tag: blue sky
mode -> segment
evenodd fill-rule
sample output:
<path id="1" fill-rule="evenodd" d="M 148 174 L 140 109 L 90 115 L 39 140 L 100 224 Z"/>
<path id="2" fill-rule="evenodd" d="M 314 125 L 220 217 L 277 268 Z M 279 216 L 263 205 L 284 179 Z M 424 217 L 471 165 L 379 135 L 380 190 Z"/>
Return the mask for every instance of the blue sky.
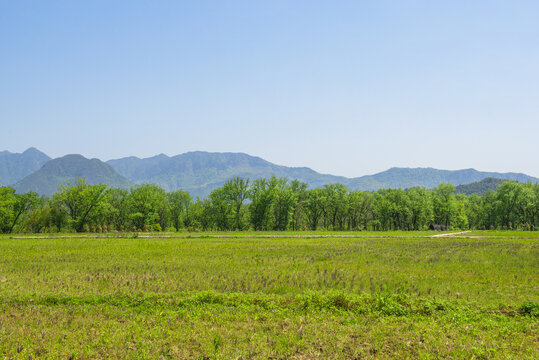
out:
<path id="1" fill-rule="evenodd" d="M 75 152 L 105 160 L 131 155 L 146 157 L 161 153 L 172 155 L 194 150 L 245 152 L 282 165 L 307 166 L 321 172 L 353 177 L 378 172 L 393 166 L 456 169 L 473 167 L 480 170 L 524 172 L 539 177 L 539 1 L 528 1 L 194 1 L 0 1 L 0 150 L 19 152 L 33 145 L 53 157 Z"/>

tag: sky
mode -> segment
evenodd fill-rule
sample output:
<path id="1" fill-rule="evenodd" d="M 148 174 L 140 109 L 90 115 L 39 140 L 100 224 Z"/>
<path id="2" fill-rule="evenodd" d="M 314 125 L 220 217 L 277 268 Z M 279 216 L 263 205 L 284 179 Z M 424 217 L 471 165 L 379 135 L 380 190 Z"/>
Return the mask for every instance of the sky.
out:
<path id="1" fill-rule="evenodd" d="M 33 146 L 53 157 L 74 153 L 106 160 L 128 156 L 149 157 L 163 152 L 170 156 L 190 151 L 244 152 L 284 166 L 309 166 L 319 172 L 351 177 L 371 174 L 394 167 L 474 168 L 485 171 L 515 171 L 539 177 L 539 1 L 472 1 L 340 0 L 194 1 L 50 1 L 0 0 L 0 149 L 18 153 Z"/>

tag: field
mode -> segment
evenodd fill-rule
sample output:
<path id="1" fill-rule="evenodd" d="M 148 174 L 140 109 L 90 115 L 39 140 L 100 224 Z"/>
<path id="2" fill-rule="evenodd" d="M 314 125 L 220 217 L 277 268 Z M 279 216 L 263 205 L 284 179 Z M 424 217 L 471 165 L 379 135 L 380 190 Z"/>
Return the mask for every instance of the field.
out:
<path id="1" fill-rule="evenodd" d="M 437 358 L 490 359 L 539 359 L 539 238 L 536 233 L 473 232 L 459 237 L 430 238 L 428 233 L 396 233 L 224 233 L 168 234 L 162 237 L 103 235 L 96 237 L 38 237 L 34 238 L 0 237 L 0 359 L 71 358 L 174 359 L 179 358 L 212 359 L 350 359 Z"/>

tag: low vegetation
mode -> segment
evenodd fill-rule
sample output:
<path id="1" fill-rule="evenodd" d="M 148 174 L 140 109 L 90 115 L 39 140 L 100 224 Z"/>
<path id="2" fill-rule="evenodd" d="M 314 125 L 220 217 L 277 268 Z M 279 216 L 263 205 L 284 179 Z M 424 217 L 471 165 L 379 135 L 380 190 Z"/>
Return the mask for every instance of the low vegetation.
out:
<path id="1" fill-rule="evenodd" d="M 430 238 L 428 233 L 380 233 L 383 237 L 334 234 L 328 233 L 255 233 L 217 233 L 181 234 L 168 238 L 137 237 L 21 238 L 0 237 L 0 358 L 197 358 L 201 359 L 374 358 L 503 358 L 538 359 L 539 307 L 539 239 L 519 238 L 515 232 L 506 237 L 477 232 L 473 238 Z"/>

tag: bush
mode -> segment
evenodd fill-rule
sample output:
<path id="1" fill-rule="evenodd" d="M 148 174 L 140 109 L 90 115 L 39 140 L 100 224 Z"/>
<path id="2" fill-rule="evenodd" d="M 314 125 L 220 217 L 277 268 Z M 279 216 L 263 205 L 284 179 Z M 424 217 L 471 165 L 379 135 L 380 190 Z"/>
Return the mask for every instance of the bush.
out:
<path id="1" fill-rule="evenodd" d="M 522 304 L 519 309 L 521 313 L 525 315 L 529 315 L 535 317 L 539 317 L 539 302 L 538 302 L 529 301 Z"/>
<path id="2" fill-rule="evenodd" d="M 373 303 L 373 310 L 377 311 L 384 315 L 404 316 L 410 314 L 410 309 L 407 300 L 406 296 L 402 295 L 390 295 L 386 296 L 382 295 L 377 295 Z"/>

